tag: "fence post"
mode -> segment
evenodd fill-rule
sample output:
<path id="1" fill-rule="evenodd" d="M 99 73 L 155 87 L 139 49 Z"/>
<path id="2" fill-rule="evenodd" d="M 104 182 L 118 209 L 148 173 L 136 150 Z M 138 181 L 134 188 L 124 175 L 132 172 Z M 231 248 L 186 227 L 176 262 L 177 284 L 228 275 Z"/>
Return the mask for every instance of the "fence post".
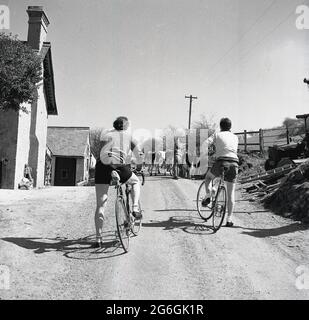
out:
<path id="1" fill-rule="evenodd" d="M 263 131 L 261 128 L 259 131 L 259 136 L 260 152 L 263 153 L 264 153 L 264 142 Z"/>
<path id="2" fill-rule="evenodd" d="M 244 151 L 247 152 L 247 130 L 244 130 Z"/>
<path id="3" fill-rule="evenodd" d="M 287 143 L 289 146 L 290 142 L 290 137 L 288 124 L 286 124 L 286 131 Z"/>

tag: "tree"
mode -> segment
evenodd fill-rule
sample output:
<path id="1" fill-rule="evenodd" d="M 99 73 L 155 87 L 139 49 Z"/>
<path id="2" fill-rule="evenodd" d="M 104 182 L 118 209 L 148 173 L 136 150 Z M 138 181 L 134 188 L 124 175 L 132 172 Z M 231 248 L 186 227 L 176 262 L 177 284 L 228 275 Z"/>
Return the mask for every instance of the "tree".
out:
<path id="1" fill-rule="evenodd" d="M 280 129 L 283 131 L 282 132 L 279 136 L 279 138 L 285 138 L 287 134 L 286 130 L 288 127 L 290 137 L 304 136 L 306 132 L 304 120 L 300 119 L 289 118 L 285 118 L 281 126 L 273 128 L 274 129 Z"/>
<path id="2" fill-rule="evenodd" d="M 193 128 L 197 130 L 197 146 L 199 149 L 206 139 L 215 133 L 215 130 L 217 125 L 214 121 L 212 117 L 211 117 L 208 119 L 203 113 L 200 117 L 200 119 L 194 122 L 193 127 Z M 202 140 L 201 137 L 201 133 L 199 130 L 199 129 L 203 129 L 208 130 L 208 134 L 207 137 L 202 136 Z M 213 154 L 214 151 L 213 148 L 212 149 L 209 154 Z"/>
<path id="3" fill-rule="evenodd" d="M 299 119 L 287 118 L 283 121 L 283 125 L 285 128 L 289 128 L 293 130 L 293 135 L 301 135 L 306 133 L 305 127 L 305 123 L 303 119 Z"/>
<path id="4" fill-rule="evenodd" d="M 208 119 L 203 113 L 200 117 L 200 119 L 194 122 L 193 127 L 195 129 L 206 129 L 210 132 L 208 134 L 209 136 L 212 135 L 214 133 L 217 125 L 214 121 L 212 117 L 211 117 Z"/>
<path id="5" fill-rule="evenodd" d="M 19 40 L 18 40 L 16 36 L 8 35 L 0 32 L 0 110 L 5 110 L 26 111 L 26 108 L 21 105 L 24 103 L 31 103 L 35 101 L 37 96 L 37 89 L 39 84 L 42 79 L 42 62 L 39 56 L 31 47 Z"/>
<path id="6" fill-rule="evenodd" d="M 166 148 L 169 149 L 174 149 L 174 145 L 177 140 L 178 147 L 181 149 L 185 149 L 185 145 L 181 142 L 186 135 L 186 131 L 184 128 L 180 127 L 179 128 L 172 125 L 169 125 L 168 127 L 162 130 L 162 139 L 164 136 L 166 143 Z"/>
<path id="7" fill-rule="evenodd" d="M 100 142 L 101 132 L 105 129 L 101 128 L 95 128 L 90 130 L 90 144 L 91 152 L 97 160 L 99 158 L 101 150 L 101 140 Z"/>

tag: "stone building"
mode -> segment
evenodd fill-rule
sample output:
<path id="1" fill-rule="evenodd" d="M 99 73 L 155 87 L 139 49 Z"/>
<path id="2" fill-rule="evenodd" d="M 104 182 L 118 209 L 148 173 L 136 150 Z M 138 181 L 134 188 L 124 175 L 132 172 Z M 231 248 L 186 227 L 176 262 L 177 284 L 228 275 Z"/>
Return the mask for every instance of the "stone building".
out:
<path id="1" fill-rule="evenodd" d="M 43 74 L 43 80 L 37 91 L 37 101 L 30 105 L 25 105 L 29 113 L 9 111 L 5 112 L 0 112 L 0 188 L 13 189 L 17 188 L 24 175 L 24 169 L 26 163 L 32 168 L 32 175 L 35 187 L 43 187 L 45 180 L 45 164 L 46 152 L 47 124 L 48 116 L 58 114 L 55 96 L 55 90 L 51 49 L 51 44 L 45 41 L 47 34 L 47 29 L 49 25 L 49 21 L 42 7 L 34 6 L 29 6 L 27 12 L 29 17 L 28 26 L 28 35 L 27 42 L 41 58 Z"/>
<path id="2" fill-rule="evenodd" d="M 93 165 L 93 157 L 90 150 L 90 127 L 48 127 L 47 140 L 47 146 L 50 151 L 51 163 L 51 174 L 50 178 L 51 182 L 50 184 L 56 186 L 75 186 L 82 182 L 87 182 L 89 178 L 89 170 Z"/>

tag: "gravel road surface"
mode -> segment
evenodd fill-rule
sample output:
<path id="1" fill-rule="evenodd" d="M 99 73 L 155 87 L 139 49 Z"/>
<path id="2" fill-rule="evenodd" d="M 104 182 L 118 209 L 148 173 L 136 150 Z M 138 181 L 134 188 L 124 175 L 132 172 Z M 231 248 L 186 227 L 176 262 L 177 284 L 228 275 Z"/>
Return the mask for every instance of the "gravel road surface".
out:
<path id="1" fill-rule="evenodd" d="M 0 299 L 206 299 L 309 299 L 309 290 L 300 290 L 296 288 L 297 279 L 296 268 L 300 266 L 309 267 L 309 231 L 307 227 L 297 222 L 274 215 L 260 207 L 242 200 L 239 191 L 235 216 L 236 228 L 222 228 L 216 235 L 197 215 L 195 198 L 200 181 L 179 180 L 175 181 L 168 177 L 148 177 L 142 192 L 142 203 L 144 211 L 143 227 L 139 236 L 131 239 L 129 253 L 125 254 L 117 241 L 113 203 L 115 196 L 115 190 L 111 188 L 108 209 L 108 215 L 104 228 L 104 247 L 100 249 L 91 249 L 91 244 L 94 239 L 94 220 L 95 198 L 94 187 L 53 187 L 39 190 L 23 191 L 0 190 L 0 267 L 8 269 L 10 278 L 10 288 L 5 290 L 0 288 Z"/>

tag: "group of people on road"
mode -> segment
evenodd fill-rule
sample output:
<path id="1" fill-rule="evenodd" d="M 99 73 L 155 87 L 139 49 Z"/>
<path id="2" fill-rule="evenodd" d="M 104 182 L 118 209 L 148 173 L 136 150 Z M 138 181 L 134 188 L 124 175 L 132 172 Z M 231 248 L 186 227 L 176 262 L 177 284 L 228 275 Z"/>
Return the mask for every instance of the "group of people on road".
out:
<path id="1" fill-rule="evenodd" d="M 179 169 L 182 162 L 182 158 L 183 156 L 176 139 L 175 138 L 174 149 L 167 149 L 166 151 L 160 150 L 159 151 L 151 150 L 146 153 L 144 161 L 144 168 L 148 167 L 147 168 L 150 176 L 153 176 L 153 173 L 156 176 L 161 174 L 165 175 L 169 174 L 173 176 L 174 179 L 178 179 L 179 175 Z"/>
<path id="2" fill-rule="evenodd" d="M 100 247 L 102 243 L 102 232 L 109 189 L 112 179 L 113 172 L 117 172 L 121 183 L 132 185 L 132 197 L 133 202 L 132 213 L 135 219 L 142 219 L 142 214 L 139 209 L 140 187 L 140 183 L 139 178 L 131 171 L 132 154 L 137 164 L 137 170 L 141 170 L 143 163 L 147 157 L 151 158 L 149 165 L 149 171 L 151 175 L 154 169 L 158 174 L 159 168 L 165 163 L 173 166 L 168 168 L 172 171 L 174 179 L 178 178 L 179 163 L 181 160 L 181 154 L 179 146 L 175 138 L 174 150 L 168 150 L 164 153 L 149 152 L 145 156 L 138 144 L 133 138 L 129 130 L 130 124 L 127 117 L 118 117 L 113 124 L 113 129 L 103 131 L 101 135 L 101 149 L 100 156 L 97 160 L 95 171 L 96 207 L 95 216 L 96 238 L 95 247 Z M 232 124 L 231 120 L 227 118 L 223 118 L 220 122 L 220 132 L 216 132 L 203 143 L 201 153 L 208 154 L 208 147 L 215 145 L 215 162 L 212 167 L 208 170 L 205 176 L 206 198 L 201 202 L 204 207 L 208 206 L 211 200 L 211 181 L 216 177 L 221 175 L 222 170 L 225 170 L 225 178 L 227 189 L 227 205 L 228 213 L 226 226 L 233 227 L 233 214 L 235 202 L 235 189 L 238 173 L 238 158 L 237 154 L 238 146 L 238 139 L 236 135 L 231 132 Z"/>

